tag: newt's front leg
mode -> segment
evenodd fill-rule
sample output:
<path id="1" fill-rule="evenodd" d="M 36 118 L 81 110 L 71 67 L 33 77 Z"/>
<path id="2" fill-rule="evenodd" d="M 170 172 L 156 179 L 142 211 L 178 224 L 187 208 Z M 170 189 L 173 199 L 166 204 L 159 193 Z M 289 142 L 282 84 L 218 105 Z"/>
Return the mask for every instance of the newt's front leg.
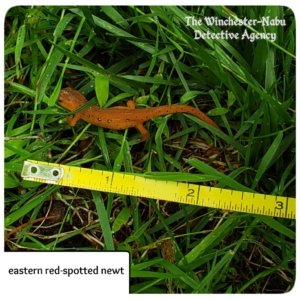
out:
<path id="1" fill-rule="evenodd" d="M 74 127 L 76 124 L 81 118 L 81 114 L 79 113 L 73 116 L 66 116 L 67 120 L 67 122 L 70 126 Z"/>
<path id="2" fill-rule="evenodd" d="M 126 109 L 126 111 L 129 107 L 129 109 L 133 109 L 134 111 L 135 107 L 135 102 L 132 100 L 128 100 L 126 104 L 128 106 L 124 107 L 126 106 L 115 106 L 107 109 Z"/>
<path id="3" fill-rule="evenodd" d="M 133 109 L 135 109 L 135 102 L 132 100 L 128 100 L 126 104 L 128 108 Z"/>

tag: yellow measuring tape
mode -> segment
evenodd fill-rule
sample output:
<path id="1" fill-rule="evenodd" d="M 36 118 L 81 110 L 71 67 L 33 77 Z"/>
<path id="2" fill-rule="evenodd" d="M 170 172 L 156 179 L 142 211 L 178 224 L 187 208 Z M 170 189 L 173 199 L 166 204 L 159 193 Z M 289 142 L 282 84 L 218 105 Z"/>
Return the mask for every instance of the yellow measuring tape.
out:
<path id="1" fill-rule="evenodd" d="M 50 184 L 87 189 L 141 197 L 157 199 L 194 205 L 248 213 L 266 215 L 292 219 L 296 219 L 296 199 L 287 197 L 250 193 L 186 183 L 150 179 L 135 175 L 106 171 L 102 171 L 70 166 L 34 161 L 24 161 L 21 177 L 26 180 Z"/>

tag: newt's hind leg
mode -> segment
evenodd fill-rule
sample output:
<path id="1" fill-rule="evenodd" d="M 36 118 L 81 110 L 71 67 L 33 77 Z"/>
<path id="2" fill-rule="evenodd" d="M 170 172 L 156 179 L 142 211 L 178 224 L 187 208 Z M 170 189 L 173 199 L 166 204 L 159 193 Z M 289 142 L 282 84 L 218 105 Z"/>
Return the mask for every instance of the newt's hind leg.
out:
<path id="1" fill-rule="evenodd" d="M 141 122 L 139 125 L 138 123 L 135 127 L 140 131 L 141 135 L 140 140 L 139 138 L 139 142 L 143 142 L 147 140 L 150 136 L 148 129 L 147 131 L 146 129 Z"/>

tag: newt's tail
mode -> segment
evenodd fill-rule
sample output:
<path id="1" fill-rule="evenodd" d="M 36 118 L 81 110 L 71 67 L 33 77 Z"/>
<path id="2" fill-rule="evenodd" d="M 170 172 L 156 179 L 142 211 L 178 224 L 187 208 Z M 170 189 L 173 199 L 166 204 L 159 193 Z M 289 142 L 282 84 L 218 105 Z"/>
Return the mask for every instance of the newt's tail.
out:
<path id="1" fill-rule="evenodd" d="M 190 106 L 188 106 L 190 110 L 186 112 L 197 117 L 208 124 L 221 131 L 222 131 L 220 127 L 211 119 L 204 113 L 200 110 Z"/>
<path id="2" fill-rule="evenodd" d="M 153 108 L 151 108 L 151 113 L 155 116 L 160 115 L 164 115 L 176 113 L 187 113 L 196 116 L 196 117 L 210 125 L 219 130 L 222 131 L 220 127 L 204 113 L 200 110 L 191 106 L 185 105 L 168 105 L 159 107 Z"/>

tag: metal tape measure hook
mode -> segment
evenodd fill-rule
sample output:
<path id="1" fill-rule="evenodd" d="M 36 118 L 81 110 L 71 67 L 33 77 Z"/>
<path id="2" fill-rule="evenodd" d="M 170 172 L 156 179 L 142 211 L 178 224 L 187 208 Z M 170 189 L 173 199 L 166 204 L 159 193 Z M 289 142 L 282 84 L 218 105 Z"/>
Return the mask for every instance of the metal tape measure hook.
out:
<path id="1" fill-rule="evenodd" d="M 57 182 L 57 181 L 61 180 L 64 174 L 64 169 L 58 166 L 52 166 L 48 165 L 36 164 L 32 162 L 26 161 L 24 161 L 23 167 L 21 175 L 24 179 L 32 178 L 45 179 L 45 180 Z"/>

